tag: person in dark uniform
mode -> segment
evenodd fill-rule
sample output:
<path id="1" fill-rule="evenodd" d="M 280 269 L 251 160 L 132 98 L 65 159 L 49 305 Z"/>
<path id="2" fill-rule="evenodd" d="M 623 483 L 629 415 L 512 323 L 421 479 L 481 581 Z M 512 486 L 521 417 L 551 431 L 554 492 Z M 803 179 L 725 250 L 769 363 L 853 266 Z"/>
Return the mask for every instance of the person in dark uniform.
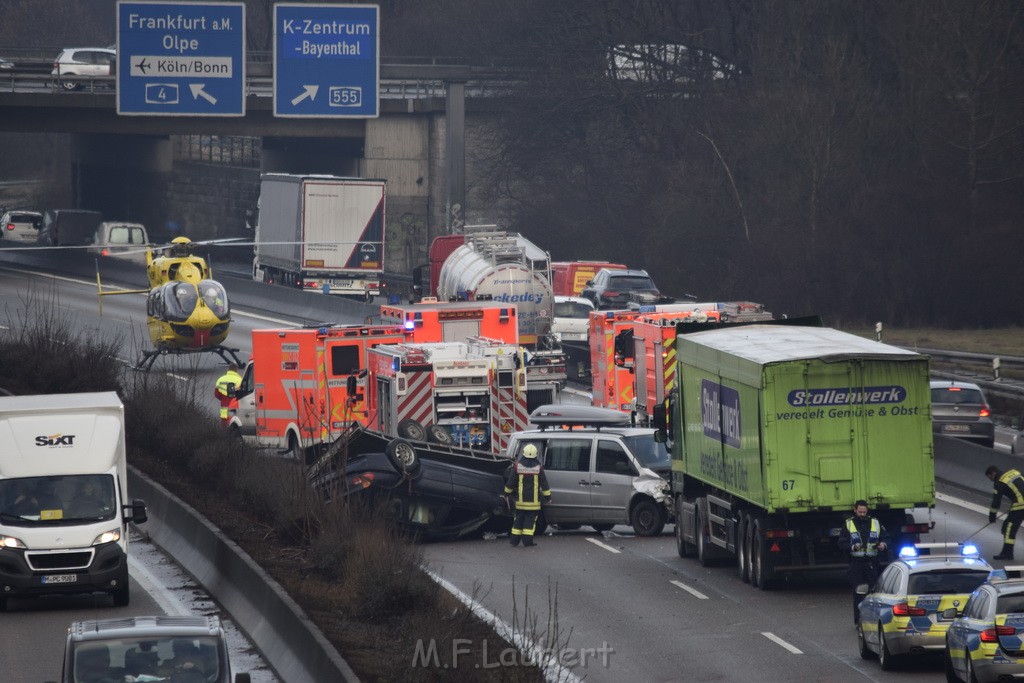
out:
<path id="1" fill-rule="evenodd" d="M 839 539 L 839 546 L 851 556 L 847 576 L 852 592 L 853 616 L 855 624 L 859 622 L 859 605 L 864 596 L 857 594 L 857 587 L 862 584 L 867 584 L 872 589 L 878 577 L 878 553 L 886 551 L 888 544 L 888 534 L 879 521 L 868 514 L 868 503 L 862 499 L 854 503 L 854 516 L 846 520 L 843 533 Z"/>
<path id="2" fill-rule="evenodd" d="M 1002 525 L 1003 545 L 1000 553 L 994 556 L 994 560 L 1012 560 L 1014 553 L 1015 537 L 1024 519 L 1024 478 L 1018 470 L 1014 469 L 1003 471 L 993 465 L 988 467 L 985 474 L 993 483 L 993 492 L 989 515 L 989 523 L 995 522 L 998 514 L 1002 498 L 1007 498 L 1010 502 L 1010 509 Z"/>
<path id="3" fill-rule="evenodd" d="M 512 502 L 515 508 L 515 515 L 511 531 L 510 544 L 516 547 L 522 539 L 524 547 L 535 546 L 534 536 L 538 514 L 541 508 L 541 500 L 550 501 L 551 493 L 544 471 L 538 459 L 538 450 L 535 444 L 526 444 L 509 475 L 504 490 L 505 496 L 516 495 Z"/>

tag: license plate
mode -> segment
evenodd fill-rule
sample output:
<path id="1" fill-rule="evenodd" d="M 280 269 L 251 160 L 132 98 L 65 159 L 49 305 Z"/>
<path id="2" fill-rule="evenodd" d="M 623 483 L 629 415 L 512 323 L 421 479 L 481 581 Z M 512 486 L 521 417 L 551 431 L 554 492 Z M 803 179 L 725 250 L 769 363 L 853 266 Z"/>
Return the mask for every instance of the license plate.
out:
<path id="1" fill-rule="evenodd" d="M 961 424 L 947 424 L 942 426 L 942 432 L 957 432 L 961 433 L 970 431 L 969 425 Z"/>
<path id="2" fill-rule="evenodd" d="M 77 574 L 63 574 L 61 575 L 43 575 L 41 582 L 44 584 L 64 584 L 77 582 Z"/>

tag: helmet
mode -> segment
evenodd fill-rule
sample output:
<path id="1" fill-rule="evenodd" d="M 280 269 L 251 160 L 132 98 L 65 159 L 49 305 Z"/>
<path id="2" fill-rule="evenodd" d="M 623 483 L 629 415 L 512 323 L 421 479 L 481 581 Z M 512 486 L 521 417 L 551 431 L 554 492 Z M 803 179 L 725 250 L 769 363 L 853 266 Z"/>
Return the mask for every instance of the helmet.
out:
<path id="1" fill-rule="evenodd" d="M 523 448 L 522 455 L 527 458 L 536 458 L 538 454 L 536 446 L 532 444 L 528 444 Z"/>

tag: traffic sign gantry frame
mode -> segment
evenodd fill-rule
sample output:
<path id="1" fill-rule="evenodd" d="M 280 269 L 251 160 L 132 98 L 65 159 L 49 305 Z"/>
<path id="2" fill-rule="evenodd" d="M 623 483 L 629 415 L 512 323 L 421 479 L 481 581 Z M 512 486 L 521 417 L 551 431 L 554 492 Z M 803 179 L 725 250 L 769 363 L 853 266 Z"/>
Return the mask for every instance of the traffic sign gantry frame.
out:
<path id="1" fill-rule="evenodd" d="M 287 118 L 375 118 L 379 116 L 380 52 L 379 7 L 375 5 L 279 3 L 274 6 L 273 39 L 273 116 Z"/>
<path id="2" fill-rule="evenodd" d="M 116 98 L 118 115 L 143 116 L 241 117 L 245 115 L 245 5 L 241 2 L 162 2 L 155 0 L 119 0 L 117 6 L 117 55 Z"/>

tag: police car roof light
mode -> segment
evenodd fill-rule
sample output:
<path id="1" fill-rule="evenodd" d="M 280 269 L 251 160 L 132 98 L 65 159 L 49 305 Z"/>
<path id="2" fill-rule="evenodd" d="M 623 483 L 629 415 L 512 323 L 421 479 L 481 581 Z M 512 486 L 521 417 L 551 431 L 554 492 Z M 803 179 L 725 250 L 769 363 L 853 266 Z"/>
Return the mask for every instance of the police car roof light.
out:
<path id="1" fill-rule="evenodd" d="M 415 322 L 412 320 L 406 320 L 404 324 L 404 328 L 407 330 L 413 330 L 415 327 Z"/>
<path id="2" fill-rule="evenodd" d="M 962 545 L 960 551 L 962 556 L 967 557 L 976 557 L 980 555 L 979 548 L 975 544 L 970 543 Z"/>
<path id="3" fill-rule="evenodd" d="M 902 559 L 910 559 L 917 558 L 919 554 L 917 549 L 913 546 L 904 546 L 899 549 L 898 556 Z"/>

